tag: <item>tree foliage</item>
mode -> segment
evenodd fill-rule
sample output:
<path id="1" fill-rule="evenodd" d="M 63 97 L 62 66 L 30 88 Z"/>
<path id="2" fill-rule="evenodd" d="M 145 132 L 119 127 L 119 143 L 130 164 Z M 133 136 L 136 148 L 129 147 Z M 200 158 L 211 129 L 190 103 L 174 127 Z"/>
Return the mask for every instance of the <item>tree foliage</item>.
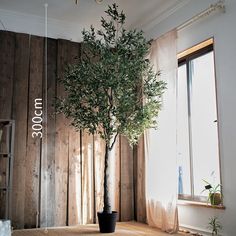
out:
<path id="1" fill-rule="evenodd" d="M 89 30 L 82 30 L 83 40 L 81 56 L 81 60 L 75 65 L 69 65 L 61 82 L 64 86 L 67 96 L 63 99 L 57 99 L 57 110 L 64 113 L 65 116 L 72 119 L 72 125 L 78 130 L 82 130 L 87 129 L 91 134 L 98 133 L 105 140 L 110 149 L 119 133 L 127 137 L 130 143 L 136 143 L 138 139 L 145 129 L 152 127 L 156 127 L 156 118 L 160 109 L 161 103 L 161 96 L 166 86 L 164 82 L 158 79 L 159 74 L 154 72 L 147 57 L 150 45 L 145 38 L 142 31 L 132 30 L 126 30 L 124 27 L 126 17 L 122 10 L 120 13 L 115 3 L 106 10 L 107 18 L 101 18 L 101 23 L 102 29 L 96 31 L 92 25 Z"/>

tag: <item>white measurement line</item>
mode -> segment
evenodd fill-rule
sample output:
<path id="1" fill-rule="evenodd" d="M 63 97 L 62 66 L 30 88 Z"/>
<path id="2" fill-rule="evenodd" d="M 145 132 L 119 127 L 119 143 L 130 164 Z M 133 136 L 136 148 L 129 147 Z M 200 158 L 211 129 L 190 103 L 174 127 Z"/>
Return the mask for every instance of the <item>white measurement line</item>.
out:
<path id="1" fill-rule="evenodd" d="M 44 108 L 45 114 L 44 112 L 45 135 L 44 149 L 45 154 L 44 156 L 46 164 L 47 167 L 47 152 L 48 152 L 47 147 L 48 142 L 47 137 L 47 98 L 48 98 L 47 93 L 47 54 L 47 46 L 48 28 L 48 3 L 46 3 L 44 4 L 45 14 L 45 87 L 44 85 L 45 93 L 45 98 L 44 96 L 45 102 Z M 46 188 L 45 195 L 46 193 L 45 200 L 46 211 L 45 214 L 46 226 L 44 231 L 47 235 L 48 231 L 47 229 L 48 227 L 48 219 L 47 210 L 48 194 L 47 190 L 48 182 L 48 168 L 46 168 L 45 172 L 46 174 L 46 178 L 45 180 L 46 184 Z"/>

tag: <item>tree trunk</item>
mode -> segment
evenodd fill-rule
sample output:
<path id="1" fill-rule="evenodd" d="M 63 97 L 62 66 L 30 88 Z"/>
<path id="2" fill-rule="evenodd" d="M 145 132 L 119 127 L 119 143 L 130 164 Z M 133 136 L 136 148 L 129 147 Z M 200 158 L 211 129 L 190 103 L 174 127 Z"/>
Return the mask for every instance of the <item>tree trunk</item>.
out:
<path id="1" fill-rule="evenodd" d="M 111 206 L 111 200 L 109 190 L 109 186 L 108 182 L 109 178 L 109 169 L 108 169 L 110 153 L 111 151 L 108 145 L 106 143 L 105 152 L 105 160 L 104 177 L 104 205 L 103 212 L 108 213 L 112 213 Z"/>

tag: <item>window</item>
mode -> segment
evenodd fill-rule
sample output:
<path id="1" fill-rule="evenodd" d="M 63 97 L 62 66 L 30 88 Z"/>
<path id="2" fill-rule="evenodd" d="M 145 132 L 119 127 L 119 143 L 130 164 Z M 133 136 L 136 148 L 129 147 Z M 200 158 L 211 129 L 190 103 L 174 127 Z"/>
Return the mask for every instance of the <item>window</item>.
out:
<path id="1" fill-rule="evenodd" d="M 178 168 L 179 198 L 194 201 L 206 201 L 207 197 L 207 192 L 202 192 L 205 185 L 203 179 L 214 185 L 220 183 L 220 172 L 219 157 L 218 138 L 217 115 L 216 95 L 215 76 L 214 59 L 213 44 L 211 43 L 205 47 L 199 49 L 200 46 L 197 46 L 197 51 L 191 50 L 191 54 L 186 54 L 179 59 L 177 87 L 177 148 Z"/>

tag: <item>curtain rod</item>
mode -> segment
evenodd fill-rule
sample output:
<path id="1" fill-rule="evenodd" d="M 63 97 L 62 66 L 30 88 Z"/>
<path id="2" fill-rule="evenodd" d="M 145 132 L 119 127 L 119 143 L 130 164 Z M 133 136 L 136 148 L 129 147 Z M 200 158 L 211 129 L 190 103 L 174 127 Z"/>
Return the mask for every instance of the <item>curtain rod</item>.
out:
<path id="1" fill-rule="evenodd" d="M 177 27 L 177 31 L 179 31 L 183 29 L 192 24 L 200 19 L 209 15 L 213 13 L 213 12 L 220 11 L 225 12 L 225 0 L 221 0 L 214 4 L 211 4 L 210 7 L 209 7 L 203 11 L 193 17 Z"/>

